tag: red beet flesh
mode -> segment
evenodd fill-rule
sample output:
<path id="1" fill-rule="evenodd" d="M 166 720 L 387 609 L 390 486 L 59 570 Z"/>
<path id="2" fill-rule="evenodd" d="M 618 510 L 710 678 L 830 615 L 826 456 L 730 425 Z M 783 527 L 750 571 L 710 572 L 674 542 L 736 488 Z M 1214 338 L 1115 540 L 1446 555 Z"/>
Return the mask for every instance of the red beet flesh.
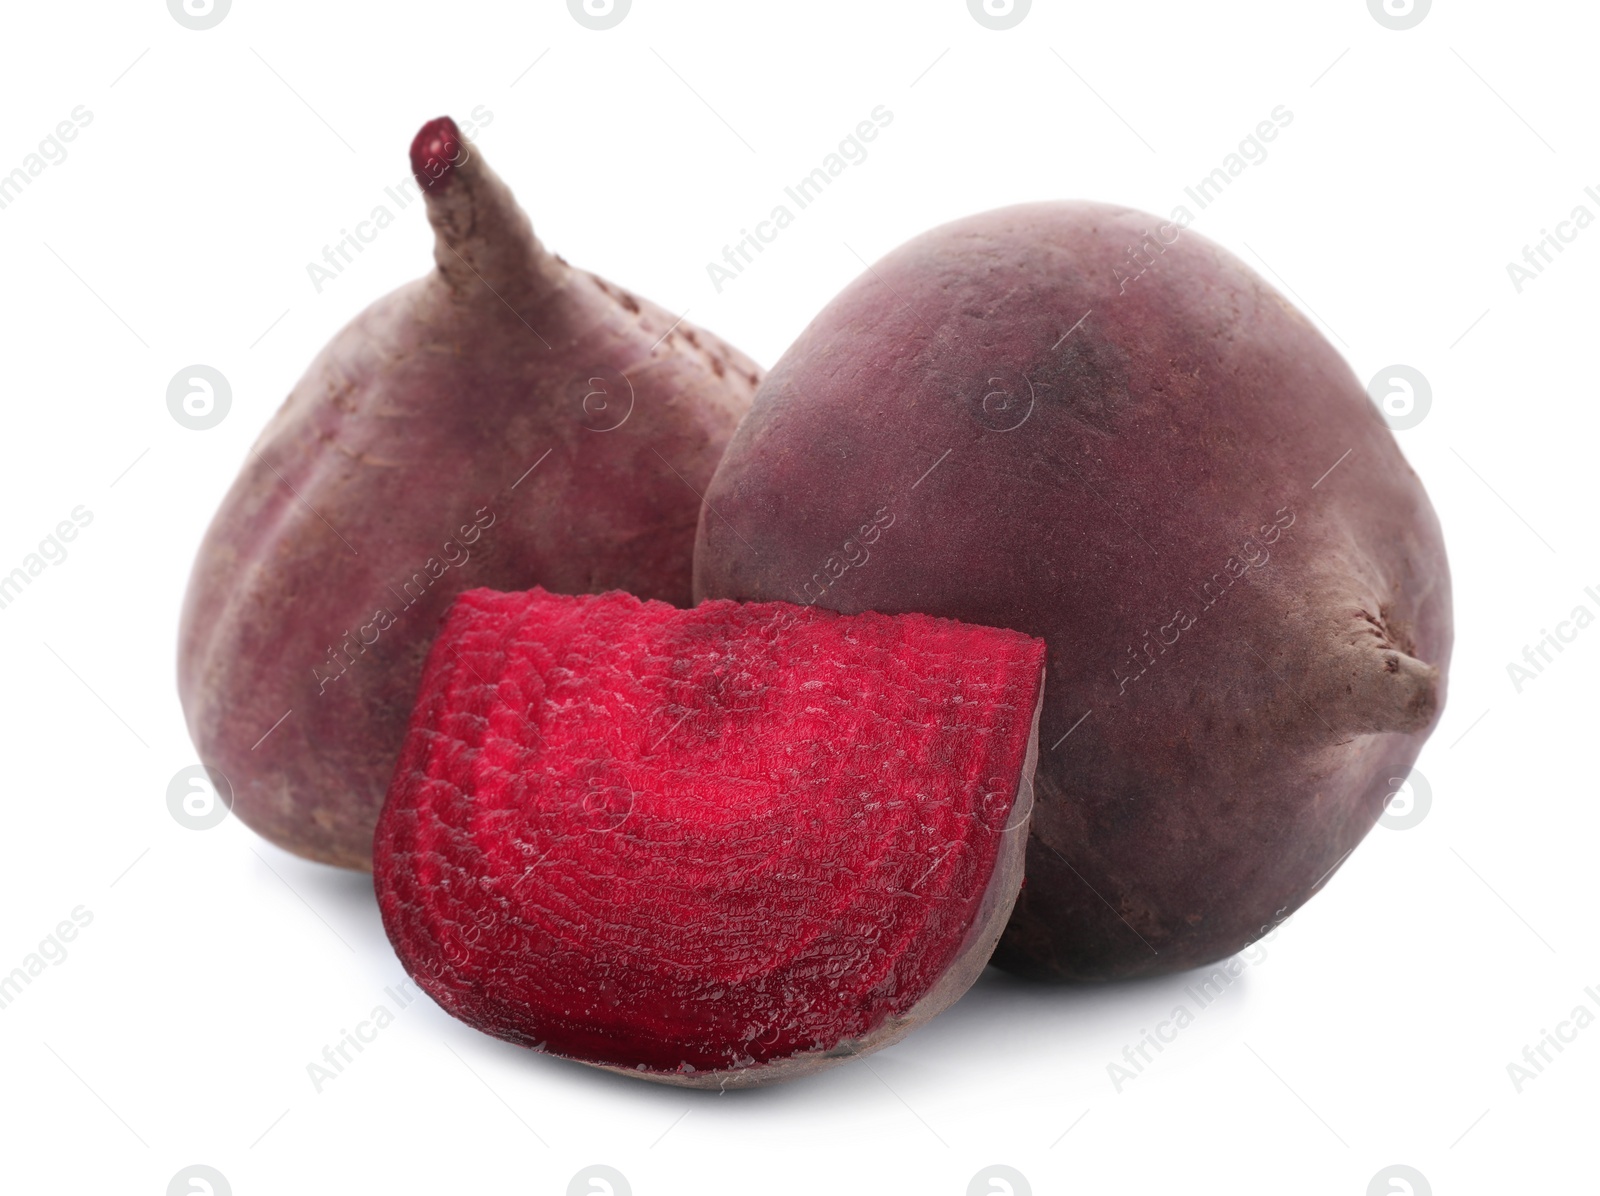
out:
<path id="1" fill-rule="evenodd" d="M 375 884 L 386 930 L 408 972 L 449 1012 L 490 1035 L 647 1079 L 707 1087 L 752 1085 L 803 1073 L 890 1043 L 958 997 L 982 970 L 1020 886 L 1042 684 L 1043 643 L 1021 634 L 924 616 L 845 615 L 782 603 L 709 602 L 689 611 L 619 593 L 581 597 L 474 590 L 457 599 L 433 648 L 374 844 Z"/>

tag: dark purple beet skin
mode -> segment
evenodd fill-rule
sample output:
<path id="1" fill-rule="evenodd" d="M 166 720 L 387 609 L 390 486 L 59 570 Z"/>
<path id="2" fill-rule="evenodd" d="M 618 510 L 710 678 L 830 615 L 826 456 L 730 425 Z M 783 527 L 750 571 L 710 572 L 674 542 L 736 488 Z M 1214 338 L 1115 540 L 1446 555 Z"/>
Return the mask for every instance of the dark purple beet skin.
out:
<path id="1" fill-rule="evenodd" d="M 1439 524 L 1420 483 L 1348 365 L 1302 315 L 1242 262 L 1202 237 L 1129 209 L 1065 201 L 1012 207 L 957 221 L 905 243 L 835 297 L 773 368 L 711 481 L 695 553 L 695 597 L 813 602 L 842 611 L 918 612 L 1023 631 L 1048 641 L 1035 814 L 1024 888 L 994 962 L 1018 974 L 1102 981 L 1186 969 L 1236 952 L 1308 900 L 1372 826 L 1439 716 L 1452 638 L 1449 574 Z M 1151 263 L 1141 276 L 1129 248 Z"/>
<path id="2" fill-rule="evenodd" d="M 322 351 L 260 437 L 205 537 L 191 579 L 180 626 L 179 692 L 200 759 L 228 777 L 237 814 L 252 828 L 292 852 L 348 868 L 369 869 L 372 836 L 438 621 L 455 595 L 474 586 L 579 593 L 617 589 L 686 606 L 699 497 L 760 376 L 755 364 L 725 343 L 544 250 L 508 189 L 447 117 L 424 125 L 410 152 L 436 238 L 436 270 L 369 306 Z"/>

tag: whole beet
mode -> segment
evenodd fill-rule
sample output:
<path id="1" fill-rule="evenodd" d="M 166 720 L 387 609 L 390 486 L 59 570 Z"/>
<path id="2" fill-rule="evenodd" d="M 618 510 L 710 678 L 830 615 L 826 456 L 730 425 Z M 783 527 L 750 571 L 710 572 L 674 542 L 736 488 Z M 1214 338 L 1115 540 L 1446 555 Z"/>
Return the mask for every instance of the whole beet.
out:
<path id="1" fill-rule="evenodd" d="M 1452 637 L 1449 578 L 1440 529 L 1423 489 L 1352 371 L 1300 313 L 1235 257 L 1190 231 L 1126 209 L 1087 203 L 1039 203 L 989 212 L 936 229 L 900 247 L 851 284 L 811 324 L 771 372 L 712 480 L 696 546 L 696 597 L 815 602 L 842 611 L 920 612 L 1023 631 L 1046 639 L 1049 663 L 1026 884 L 993 962 L 1021 974 L 1100 981 L 1189 968 L 1238 951 L 1308 899 L 1368 831 L 1415 759 L 1440 710 Z"/>
<path id="2" fill-rule="evenodd" d="M 302 856 L 356 869 L 370 869 L 371 839 L 438 620 L 455 594 L 476 586 L 586 593 L 616 588 L 686 606 L 699 497 L 760 376 L 752 362 L 716 338 L 545 251 L 509 191 L 447 117 L 424 125 L 410 152 L 436 238 L 436 270 L 368 307 L 323 350 L 259 439 L 204 539 L 189 586 L 180 628 L 179 691 L 200 759 L 232 784 L 234 812 L 259 833 Z"/>

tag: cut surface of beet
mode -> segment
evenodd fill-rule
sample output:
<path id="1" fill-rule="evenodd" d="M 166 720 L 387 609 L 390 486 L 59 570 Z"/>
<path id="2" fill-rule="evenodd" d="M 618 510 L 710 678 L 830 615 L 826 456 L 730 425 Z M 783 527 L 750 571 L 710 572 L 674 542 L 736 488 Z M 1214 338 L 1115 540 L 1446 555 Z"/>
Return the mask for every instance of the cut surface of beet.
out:
<path id="1" fill-rule="evenodd" d="M 652 1079 L 709 1087 L 767 1083 L 886 1045 L 964 993 L 983 968 L 1018 893 L 1031 801 L 1045 646 L 1026 635 L 918 615 L 842 615 L 812 607 L 715 601 L 689 611 L 619 593 L 574 597 L 472 590 L 457 598 L 435 642 L 374 842 L 375 881 L 385 927 L 405 967 L 445 1010 L 483 1031 L 532 1048 Z"/>

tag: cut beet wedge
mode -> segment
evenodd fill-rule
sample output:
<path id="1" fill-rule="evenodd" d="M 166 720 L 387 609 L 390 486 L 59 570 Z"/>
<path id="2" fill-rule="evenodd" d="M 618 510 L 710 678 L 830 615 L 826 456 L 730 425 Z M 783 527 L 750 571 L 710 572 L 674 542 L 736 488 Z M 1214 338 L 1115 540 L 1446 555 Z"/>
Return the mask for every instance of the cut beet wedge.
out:
<path id="1" fill-rule="evenodd" d="M 386 930 L 408 972 L 448 1012 L 484 1032 L 541 1051 L 645 1079 L 705 1088 L 751 1086 L 799 1076 L 888 1045 L 955 1001 L 983 971 L 1021 885 L 1043 683 L 1044 643 L 1023 634 L 919 615 L 841 615 L 812 607 L 713 601 L 689 611 L 619 593 L 580 597 L 478 590 L 459 596 L 434 645 L 375 841 L 375 886 Z"/>

